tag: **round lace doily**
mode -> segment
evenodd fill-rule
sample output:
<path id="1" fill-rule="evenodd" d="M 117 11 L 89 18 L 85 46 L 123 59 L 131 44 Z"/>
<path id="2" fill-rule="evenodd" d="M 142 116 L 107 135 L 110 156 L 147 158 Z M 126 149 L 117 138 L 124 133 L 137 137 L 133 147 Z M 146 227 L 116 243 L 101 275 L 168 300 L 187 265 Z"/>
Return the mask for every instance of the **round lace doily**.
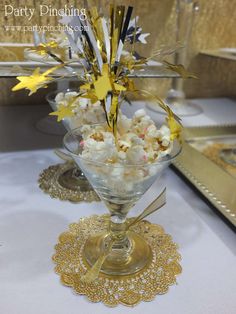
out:
<path id="1" fill-rule="evenodd" d="M 74 188 L 70 188 L 62 185 L 60 182 L 60 177 L 65 173 L 70 171 L 74 166 L 74 164 L 70 162 L 65 162 L 67 163 L 53 165 L 43 171 L 39 176 L 39 181 L 38 179 L 39 186 L 45 193 L 50 195 L 52 198 L 56 198 L 62 200 L 66 200 L 77 203 L 83 201 L 87 202 L 100 201 L 100 199 L 96 193 L 90 185 L 88 190 L 80 189 L 78 185 Z"/>
<path id="2" fill-rule="evenodd" d="M 75 292 L 81 295 L 86 295 L 89 300 L 93 302 L 103 302 L 105 305 L 113 307 L 121 304 L 129 306 L 133 306 L 142 301 L 150 301 L 154 299 L 157 294 L 165 294 L 168 290 L 169 286 L 176 283 L 176 275 L 180 274 L 182 270 L 179 264 L 181 257 L 177 250 L 177 246 L 172 240 L 171 236 L 166 234 L 161 226 L 146 221 L 142 221 L 131 227 L 132 231 L 136 232 L 144 238 L 151 247 L 153 256 L 152 261 L 142 270 L 132 275 L 120 276 L 113 276 L 100 273 L 99 278 L 92 283 L 85 283 L 81 280 L 81 276 L 85 274 L 88 268 L 86 261 L 83 260 L 83 248 L 87 238 L 91 235 L 106 230 L 108 225 L 109 217 L 107 214 L 102 216 L 94 216 L 80 219 L 78 223 L 74 223 L 69 226 L 69 230 L 59 236 L 59 242 L 55 247 L 56 252 L 52 259 L 56 263 L 55 272 L 60 275 L 61 282 L 65 285 L 73 288 Z"/>

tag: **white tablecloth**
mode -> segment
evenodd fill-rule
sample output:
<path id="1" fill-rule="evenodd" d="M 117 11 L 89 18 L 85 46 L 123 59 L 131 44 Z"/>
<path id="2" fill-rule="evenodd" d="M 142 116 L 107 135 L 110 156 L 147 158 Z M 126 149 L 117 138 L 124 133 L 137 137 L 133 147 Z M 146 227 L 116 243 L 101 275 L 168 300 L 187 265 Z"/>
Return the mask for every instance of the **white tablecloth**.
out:
<path id="1" fill-rule="evenodd" d="M 4 152 L 0 154 L 0 304 L 0 314 L 90 314 L 130 313 L 193 314 L 236 314 L 236 257 L 235 233 L 186 183 L 171 170 L 167 170 L 162 179 L 155 183 L 133 210 L 130 214 L 135 215 L 156 196 L 163 186 L 167 186 L 167 205 L 158 212 L 151 216 L 150 220 L 154 223 L 161 224 L 179 245 L 182 258 L 183 273 L 177 277 L 178 285 L 172 286 L 167 294 L 158 296 L 154 301 L 147 303 L 142 303 L 132 309 L 122 306 L 112 309 L 106 307 L 102 304 L 92 304 L 85 297 L 74 294 L 72 290 L 61 285 L 59 278 L 53 271 L 54 265 L 51 260 L 58 235 L 66 229 L 69 223 L 77 221 L 80 217 L 107 212 L 101 203 L 82 204 L 73 204 L 53 199 L 43 193 L 38 187 L 37 181 L 39 173 L 48 166 L 60 162 L 51 149 L 35 150 L 19 151 Z M 223 114 L 230 110 L 230 114 L 226 118 L 220 117 L 220 122 L 236 122 L 236 104 L 226 100 L 220 100 L 224 107 Z M 37 132 L 31 128 L 30 140 L 34 141 Z M 197 102 L 204 106 L 205 99 Z M 210 115 L 205 120 L 209 125 Z M 0 138 L 8 136 L 6 132 Z M 30 115 L 31 107 L 26 114 Z M 19 130 L 19 142 L 21 140 Z M 217 102 L 213 100 L 212 105 Z"/>

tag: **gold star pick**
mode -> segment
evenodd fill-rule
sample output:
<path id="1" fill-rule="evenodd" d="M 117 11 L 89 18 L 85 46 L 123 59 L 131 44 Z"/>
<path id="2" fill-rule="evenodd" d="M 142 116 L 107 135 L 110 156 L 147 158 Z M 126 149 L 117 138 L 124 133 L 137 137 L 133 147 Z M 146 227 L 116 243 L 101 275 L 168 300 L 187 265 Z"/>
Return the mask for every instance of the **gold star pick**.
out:
<path id="1" fill-rule="evenodd" d="M 182 127 L 180 123 L 176 121 L 176 120 L 172 111 L 167 105 L 167 109 L 168 117 L 166 119 L 168 125 L 171 133 L 171 137 L 170 135 L 171 140 L 174 140 L 175 138 L 180 139 L 181 134 L 182 130 Z"/>
<path id="2" fill-rule="evenodd" d="M 86 97 L 90 99 L 92 95 L 93 93 L 93 98 L 97 98 L 96 99 L 101 101 L 106 99 L 108 93 L 113 91 L 113 93 L 119 93 L 126 90 L 126 87 L 120 84 L 115 81 L 116 77 L 110 73 L 108 64 L 103 64 L 102 72 L 97 79 L 96 79 L 94 75 L 91 76 L 92 82 L 93 83 L 88 83 L 81 86 L 81 89 L 87 90 L 88 95 L 90 91 L 90 97 Z M 91 93 L 92 90 L 92 94 Z"/>
<path id="3" fill-rule="evenodd" d="M 12 91 L 17 91 L 22 89 L 26 89 L 30 90 L 29 96 L 30 95 L 31 95 L 37 91 L 38 89 L 43 87 L 45 88 L 47 87 L 47 83 L 53 80 L 53 78 L 52 77 L 48 77 L 48 73 L 49 74 L 57 69 L 63 65 L 59 65 L 57 66 L 52 68 L 48 70 L 41 74 L 40 71 L 40 67 L 36 68 L 32 74 L 33 75 L 27 76 L 20 76 L 16 78 L 20 81 L 20 82 L 12 88 Z"/>
<path id="4" fill-rule="evenodd" d="M 71 107 L 62 105 L 60 106 L 59 106 L 58 110 L 54 112 L 52 112 L 48 115 L 53 115 L 57 116 L 57 121 L 59 122 L 65 118 L 66 117 L 70 117 L 74 116 L 74 112 L 71 109 Z"/>
<path id="5" fill-rule="evenodd" d="M 59 122 L 65 118 L 72 117 L 75 115 L 75 114 L 73 110 L 75 109 L 76 105 L 74 104 L 77 97 L 75 96 L 70 100 L 66 106 L 64 104 L 60 105 L 59 106 L 57 111 L 53 112 L 52 112 L 48 115 L 53 115 L 57 116 L 57 121 Z"/>
<path id="6" fill-rule="evenodd" d="M 102 72 L 98 79 L 94 82 L 95 93 L 98 99 L 101 100 L 105 99 L 106 95 L 107 97 L 108 92 L 112 91 L 112 87 L 109 74 L 109 69 L 108 64 L 103 64 Z"/>

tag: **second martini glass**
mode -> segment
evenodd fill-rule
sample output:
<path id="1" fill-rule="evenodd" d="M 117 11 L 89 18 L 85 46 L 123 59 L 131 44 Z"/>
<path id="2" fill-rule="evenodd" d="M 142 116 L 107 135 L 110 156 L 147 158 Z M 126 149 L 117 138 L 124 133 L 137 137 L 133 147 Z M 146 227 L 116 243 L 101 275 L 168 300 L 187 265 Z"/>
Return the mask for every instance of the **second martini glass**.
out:
<path id="1" fill-rule="evenodd" d="M 58 181 L 61 186 L 67 189 L 74 191 L 84 192 L 88 192 L 93 190 L 83 173 L 77 165 L 76 163 L 72 162 L 71 167 L 67 167 L 65 171 L 59 176 Z M 61 121 L 63 125 L 67 131 L 80 127 L 82 123 L 81 118 L 75 117 L 65 118 Z M 54 91 L 47 94 L 46 99 L 50 105 L 54 112 L 58 110 L 58 105 L 56 101 L 56 96 L 59 94 L 59 91 Z M 90 113 L 90 121 L 86 121 L 86 124 L 100 123 L 105 121 L 105 114 L 103 117 L 100 112 L 100 114 L 91 118 L 92 115 Z M 60 93 L 66 94 L 67 93 L 78 93 L 78 89 L 69 88 L 64 90 L 60 91 Z M 63 155 L 60 151 L 56 151 L 59 157 L 63 159 Z"/>

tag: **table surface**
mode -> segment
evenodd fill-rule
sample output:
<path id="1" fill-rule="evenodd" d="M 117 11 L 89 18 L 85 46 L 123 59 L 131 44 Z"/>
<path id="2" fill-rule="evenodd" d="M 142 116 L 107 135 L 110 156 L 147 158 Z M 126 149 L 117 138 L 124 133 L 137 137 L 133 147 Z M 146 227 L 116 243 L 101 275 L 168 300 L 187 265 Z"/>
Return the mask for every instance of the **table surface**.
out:
<path id="1" fill-rule="evenodd" d="M 70 288 L 66 288 L 60 283 L 59 278 L 53 271 L 54 265 L 51 260 L 59 234 L 66 230 L 69 223 L 77 221 L 79 217 L 107 213 L 102 203 L 74 204 L 52 199 L 38 188 L 37 180 L 40 172 L 49 166 L 61 162 L 53 153 L 52 147 L 58 146 L 62 137 L 42 134 L 34 127 L 36 116 L 41 117 L 49 111 L 46 106 L 20 107 L 8 107 L 0 108 L 0 129 L 1 133 L 0 150 L 0 253 L 0 314 L 76 314 L 80 313 L 85 314 L 135 313 L 188 314 L 236 314 L 236 257 L 235 232 L 204 201 L 189 185 L 168 168 L 160 180 L 156 182 L 132 210 L 130 215 L 137 215 L 157 194 L 163 187 L 167 185 L 167 205 L 149 218 L 151 222 L 161 224 L 179 245 L 182 258 L 181 264 L 183 268 L 182 274 L 177 277 L 177 285 L 171 286 L 167 294 L 158 296 L 154 301 L 147 303 L 143 302 L 131 309 L 121 306 L 111 309 L 100 303 L 92 304 L 85 297 L 76 295 Z M 194 100 L 204 109 L 200 116 L 183 118 L 183 124 L 188 126 L 232 123 L 236 123 L 236 102 L 228 99 Z M 154 119 L 155 114 L 147 110 Z M 135 109 L 141 106 L 137 102 Z M 160 115 L 156 115 L 157 121 Z"/>

